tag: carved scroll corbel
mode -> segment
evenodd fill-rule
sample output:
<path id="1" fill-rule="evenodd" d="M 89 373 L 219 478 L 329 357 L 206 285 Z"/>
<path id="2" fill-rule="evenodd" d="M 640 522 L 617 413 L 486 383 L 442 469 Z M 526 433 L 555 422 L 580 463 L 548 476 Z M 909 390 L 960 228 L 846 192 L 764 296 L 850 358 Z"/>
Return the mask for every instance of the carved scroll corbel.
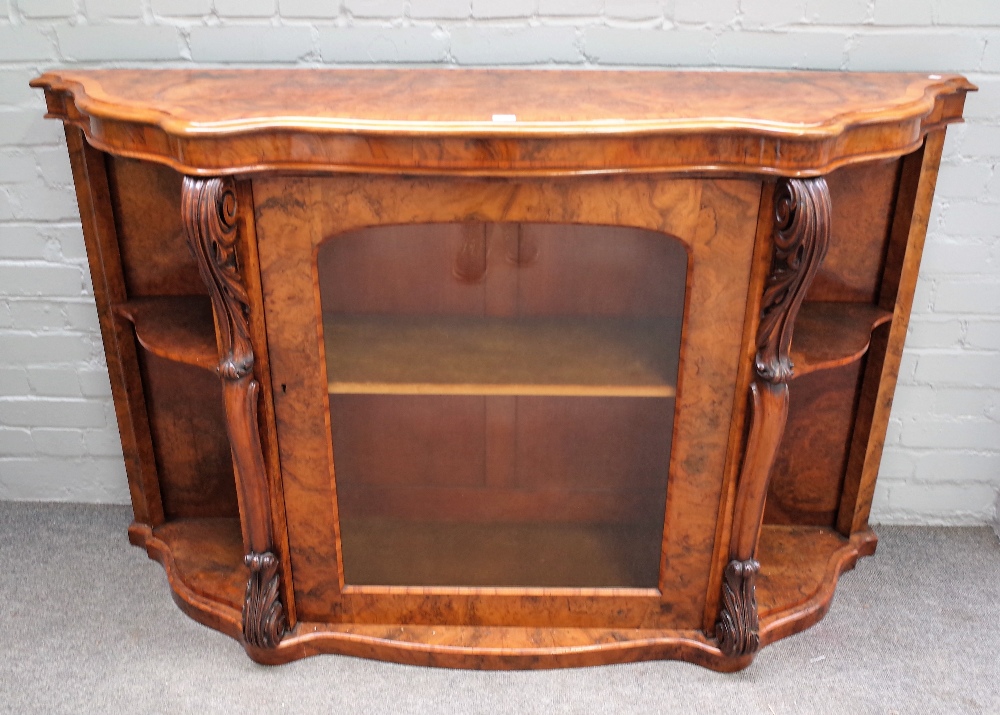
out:
<path id="1" fill-rule="evenodd" d="M 250 570 L 243 610 L 243 632 L 246 643 L 254 647 L 274 648 L 284 634 L 286 622 L 279 594 L 279 562 L 273 551 L 267 480 L 258 426 L 257 411 L 259 385 L 253 375 L 254 358 L 249 329 L 249 298 L 241 278 L 236 249 L 237 231 L 235 186 L 231 179 L 184 177 L 182 197 L 182 216 L 186 235 L 211 298 L 219 339 L 221 355 L 218 372 L 222 382 L 228 434 L 232 450 L 246 538 L 246 564 Z"/>
<path id="2" fill-rule="evenodd" d="M 827 251 L 830 231 L 831 203 L 826 181 L 822 177 L 811 179 L 782 179 L 776 189 L 772 264 L 762 298 L 761 314 L 756 338 L 755 377 L 750 389 L 750 423 L 746 449 L 738 483 L 729 556 L 723 579 L 723 602 L 719 620 L 716 625 L 716 636 L 724 654 L 734 657 L 751 654 L 759 648 L 758 619 L 755 588 L 759 565 L 755 558 L 757 543 L 771 471 L 784 430 L 788 409 L 788 383 L 795 371 L 789 355 L 795 320 L 806 293 Z"/>

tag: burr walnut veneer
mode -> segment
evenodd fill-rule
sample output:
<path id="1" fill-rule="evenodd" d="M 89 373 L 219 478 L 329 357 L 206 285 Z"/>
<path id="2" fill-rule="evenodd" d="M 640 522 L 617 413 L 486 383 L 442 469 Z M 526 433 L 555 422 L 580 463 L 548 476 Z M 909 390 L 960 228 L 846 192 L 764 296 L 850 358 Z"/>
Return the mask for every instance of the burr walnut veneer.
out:
<path id="1" fill-rule="evenodd" d="M 65 123 L 135 515 L 129 536 L 165 567 L 176 602 L 192 617 L 241 641 L 253 659 L 274 664 L 324 651 L 451 667 L 530 669 L 676 657 L 727 672 L 745 667 L 762 645 L 806 628 L 827 612 L 839 574 L 876 548 L 867 523 L 946 126 L 960 120 L 968 82 L 957 76 L 906 74 L 372 70 L 348 71 L 56 71 L 38 78 L 52 116 Z"/>

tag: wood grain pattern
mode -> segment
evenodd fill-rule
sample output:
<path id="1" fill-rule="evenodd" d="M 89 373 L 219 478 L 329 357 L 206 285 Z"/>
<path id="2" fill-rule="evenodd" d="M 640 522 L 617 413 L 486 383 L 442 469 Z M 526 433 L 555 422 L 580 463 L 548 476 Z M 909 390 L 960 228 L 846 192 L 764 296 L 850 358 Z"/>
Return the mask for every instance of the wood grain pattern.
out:
<path id="1" fill-rule="evenodd" d="M 850 444 L 855 425 L 858 391 L 865 361 L 855 361 L 841 366 L 796 377 L 789 388 L 789 410 L 784 434 L 773 467 L 766 503 L 764 522 L 770 524 L 801 525 L 835 527 L 846 469 Z"/>
<path id="2" fill-rule="evenodd" d="M 248 181 L 237 181 L 235 185 L 236 195 L 237 244 L 238 263 L 241 268 L 241 277 L 251 306 L 258 306 L 249 310 L 248 327 L 251 346 L 254 356 L 254 377 L 259 385 L 258 429 L 267 478 L 270 503 L 272 547 L 279 560 L 281 597 L 288 628 L 294 628 L 296 618 L 291 566 L 289 553 L 273 405 L 273 395 L 264 321 L 263 301 L 258 260 L 252 184 Z"/>
<path id="3" fill-rule="evenodd" d="M 846 164 L 908 153 L 918 148 L 926 132 L 960 118 L 966 92 L 976 88 L 959 75 L 849 74 L 828 72 L 740 73 L 573 71 L 310 70 L 260 71 L 192 70 L 145 71 L 111 70 L 53 72 L 34 79 L 31 86 L 45 88 L 49 115 L 80 126 L 93 145 L 110 152 L 165 163 L 186 174 L 217 175 L 269 170 L 500 174 L 571 174 L 634 171 L 733 171 L 814 177 Z M 516 114 L 516 122 L 494 122 L 495 114 Z M 406 102 L 387 101 L 386 97 L 406 97 Z"/>
<path id="4" fill-rule="evenodd" d="M 883 161 L 873 161 L 841 168 L 825 176 L 830 192 L 832 210 L 830 248 L 810 287 L 806 300 L 810 302 L 851 302 L 876 304 L 884 270 L 890 230 L 896 203 L 901 159 Z"/>
<path id="5" fill-rule="evenodd" d="M 730 426 L 722 497 L 720 501 L 712 563 L 716 565 L 711 574 L 701 630 L 711 634 L 719 617 L 725 566 L 729 560 L 735 507 L 751 412 L 751 401 L 742 397 L 751 394 L 751 386 L 756 378 L 757 333 L 764 289 L 769 276 L 773 252 L 772 235 L 774 230 L 773 211 L 776 183 L 765 182 L 762 187 L 756 221 L 754 248 L 743 327 L 742 350 L 737 376 L 736 391 L 737 398 Z"/>
<path id="6" fill-rule="evenodd" d="M 149 413 L 149 422 L 164 514 L 167 519 L 198 517 L 223 517 L 239 514 L 231 448 L 227 433 L 221 386 L 217 377 L 208 371 L 140 351 L 139 358 L 143 388 Z"/>
<path id="7" fill-rule="evenodd" d="M 106 154 L 108 182 L 110 193 L 110 208 L 113 213 L 122 261 L 124 286 L 129 298 L 195 295 L 206 295 L 206 288 L 200 277 L 196 262 L 185 241 L 180 209 L 182 176 L 166 166 Z"/>
<path id="8" fill-rule="evenodd" d="M 763 570 L 758 593 L 765 605 L 760 615 L 760 641 L 763 646 L 809 627 L 819 621 L 827 612 L 832 604 L 834 590 L 842 573 L 853 568 L 859 557 L 874 554 L 877 538 L 871 529 L 860 530 L 846 540 L 825 530 L 806 530 L 801 527 L 763 527 L 761 545 L 772 545 L 766 553 L 773 568 Z M 811 537 L 807 540 L 797 538 L 803 531 Z M 793 556 L 789 559 L 778 556 L 779 551 Z"/>
<path id="9" fill-rule="evenodd" d="M 129 528 L 129 542 L 145 549 L 149 557 L 158 561 L 163 565 L 175 603 L 192 619 L 236 639 L 242 638 L 241 613 L 244 590 L 248 574 L 240 559 L 243 550 L 239 518 L 212 520 L 181 520 L 162 525 L 155 530 L 143 524 L 133 523 Z"/>
<path id="10" fill-rule="evenodd" d="M 249 574 L 242 557 L 243 547 L 238 517 L 223 518 L 177 519 L 153 530 L 151 535 L 168 545 L 176 568 L 178 580 L 200 597 L 211 600 L 238 612 L 242 609 L 245 589 Z"/>

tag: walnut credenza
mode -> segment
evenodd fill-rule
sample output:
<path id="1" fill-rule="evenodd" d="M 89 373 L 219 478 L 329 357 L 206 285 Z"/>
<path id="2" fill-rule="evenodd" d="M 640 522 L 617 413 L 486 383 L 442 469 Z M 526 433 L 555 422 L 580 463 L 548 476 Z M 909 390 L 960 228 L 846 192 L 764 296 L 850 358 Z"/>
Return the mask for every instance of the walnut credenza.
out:
<path id="1" fill-rule="evenodd" d="M 723 671 L 746 667 L 760 646 L 808 627 L 827 611 L 839 574 L 876 548 L 868 520 L 946 126 L 960 119 L 969 83 L 959 76 L 904 74 L 372 70 L 348 71 L 59 71 L 40 76 L 50 114 L 65 124 L 135 516 L 129 538 L 164 565 L 176 601 L 190 616 L 241 641 L 253 659 L 273 664 L 324 651 L 451 667 L 532 668 L 676 657 Z"/>

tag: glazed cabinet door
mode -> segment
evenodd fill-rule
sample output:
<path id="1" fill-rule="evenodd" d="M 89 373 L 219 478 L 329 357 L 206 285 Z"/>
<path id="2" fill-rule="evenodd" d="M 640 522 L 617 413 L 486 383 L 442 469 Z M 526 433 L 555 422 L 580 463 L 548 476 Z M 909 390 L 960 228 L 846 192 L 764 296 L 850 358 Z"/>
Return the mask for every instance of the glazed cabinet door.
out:
<path id="1" fill-rule="evenodd" d="M 613 177 L 517 180 L 348 176 L 254 179 L 253 198 L 294 595 L 299 621 L 326 622 L 700 629 L 717 596 L 720 506 L 731 489 L 742 433 L 731 426 L 745 394 L 748 306 L 761 184 L 756 180 L 692 180 Z"/>

